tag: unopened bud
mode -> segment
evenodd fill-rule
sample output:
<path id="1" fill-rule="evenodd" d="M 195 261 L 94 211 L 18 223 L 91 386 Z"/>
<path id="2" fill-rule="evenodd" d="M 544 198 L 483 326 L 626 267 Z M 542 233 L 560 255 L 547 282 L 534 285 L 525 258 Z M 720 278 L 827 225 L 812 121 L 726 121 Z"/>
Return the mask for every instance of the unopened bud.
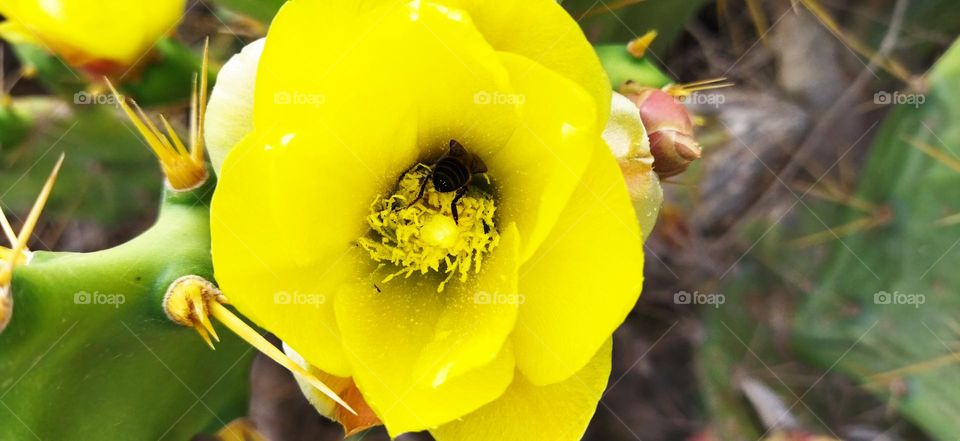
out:
<path id="1" fill-rule="evenodd" d="M 625 90 L 628 94 L 627 96 L 639 110 L 641 120 L 648 134 L 651 152 L 654 158 L 653 170 L 662 178 L 670 177 L 681 173 L 687 169 L 692 162 L 701 157 L 701 149 L 695 140 L 692 119 L 686 108 L 672 96 L 662 90 L 654 88 L 630 87 Z"/>
<path id="2" fill-rule="evenodd" d="M 654 163 L 647 134 L 641 121 L 635 106 L 630 100 L 620 94 L 614 93 L 612 98 L 611 113 L 603 137 L 617 160 L 624 177 L 644 238 L 648 237 L 656 221 L 663 198 L 663 194 L 657 174 L 653 170 Z"/>

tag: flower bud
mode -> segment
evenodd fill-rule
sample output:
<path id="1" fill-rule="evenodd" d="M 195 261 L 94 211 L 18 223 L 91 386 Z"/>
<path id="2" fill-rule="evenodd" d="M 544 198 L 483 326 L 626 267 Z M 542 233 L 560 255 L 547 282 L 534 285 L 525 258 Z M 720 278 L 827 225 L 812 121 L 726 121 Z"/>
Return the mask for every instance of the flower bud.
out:
<path id="1" fill-rule="evenodd" d="M 624 177 L 644 238 L 648 237 L 656 221 L 663 198 L 663 194 L 658 177 L 654 170 L 654 160 L 650 150 L 650 144 L 647 133 L 638 115 L 636 106 L 628 99 L 622 95 L 613 93 L 610 118 L 603 133 L 603 137 L 617 160 Z"/>
<path id="2" fill-rule="evenodd" d="M 186 0 L 129 0 L 123 1 L 77 0 L 18 1 L 0 0 L 0 14 L 7 20 L 0 22 L 0 37 L 13 43 L 34 45 L 53 53 L 72 67 L 79 69 L 96 79 L 106 75 L 122 75 L 143 59 L 159 39 L 173 30 L 183 15 L 186 4 Z"/>
<path id="3" fill-rule="evenodd" d="M 701 149 L 694 137 L 692 118 L 686 108 L 671 95 L 659 89 L 638 87 L 630 87 L 627 96 L 639 110 L 641 120 L 648 133 L 651 152 L 654 158 L 653 170 L 662 178 L 670 177 L 681 173 L 687 169 L 690 163 L 701 157 Z"/>

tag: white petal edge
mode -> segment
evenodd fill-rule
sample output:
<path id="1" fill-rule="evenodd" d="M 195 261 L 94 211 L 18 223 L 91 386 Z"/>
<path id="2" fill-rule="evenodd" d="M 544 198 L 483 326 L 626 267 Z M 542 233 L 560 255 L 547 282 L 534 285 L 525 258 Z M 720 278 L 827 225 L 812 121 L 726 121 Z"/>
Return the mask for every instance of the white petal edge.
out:
<path id="1" fill-rule="evenodd" d="M 221 69 L 210 96 L 205 116 L 204 138 L 214 170 L 218 174 L 227 154 L 237 143 L 253 129 L 254 86 L 259 62 L 264 47 L 265 37 L 246 45 L 238 54 L 233 55 Z"/>

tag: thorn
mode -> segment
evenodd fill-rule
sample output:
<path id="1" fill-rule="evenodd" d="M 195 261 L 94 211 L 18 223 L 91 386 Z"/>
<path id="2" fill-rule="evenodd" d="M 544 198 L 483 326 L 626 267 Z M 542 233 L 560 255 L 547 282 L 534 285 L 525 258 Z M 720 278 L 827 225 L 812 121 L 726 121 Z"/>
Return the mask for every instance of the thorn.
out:
<path id="1" fill-rule="evenodd" d="M 857 210 L 864 213 L 872 213 L 878 211 L 878 206 L 844 191 L 828 179 L 823 179 L 815 186 L 809 187 L 805 187 L 798 185 L 791 185 L 795 192 L 812 196 L 825 201 L 831 202 Z"/>
<path id="2" fill-rule="evenodd" d="M 161 114 L 160 118 L 167 133 L 162 133 L 139 105 L 132 99 L 128 101 L 126 97 L 122 96 L 108 79 L 103 79 L 117 100 L 119 105 L 158 159 L 169 184 L 175 189 L 184 190 L 194 188 L 204 182 L 208 178 L 201 150 L 198 155 L 196 140 L 198 105 L 194 103 L 199 99 L 206 101 L 206 95 L 196 93 L 196 82 L 191 97 L 191 150 L 188 151 L 167 120 Z"/>
<path id="3" fill-rule="evenodd" d="M 748 11 L 754 23 L 754 26 L 759 39 L 765 46 L 768 42 L 766 36 L 769 31 L 769 25 L 759 0 L 746 0 Z"/>
<path id="4" fill-rule="evenodd" d="M 140 134 L 163 165 L 170 162 L 171 154 L 167 152 L 164 145 L 144 123 L 140 118 L 137 112 L 132 109 L 125 96 L 121 95 L 113 85 L 108 78 L 104 78 L 105 81 L 121 108 L 137 129 Z M 137 108 L 140 108 L 135 102 L 131 101 L 132 105 Z"/>
<path id="5" fill-rule="evenodd" d="M 871 215 L 853 221 L 837 227 L 829 228 L 823 231 L 805 236 L 790 241 L 786 244 L 796 247 L 803 248 L 818 244 L 835 238 L 839 239 L 854 234 L 864 232 L 888 223 L 892 220 L 893 214 L 891 210 L 887 207 L 881 207 Z"/>
<path id="6" fill-rule="evenodd" d="M 180 155 L 186 155 L 187 151 L 185 146 L 178 136 L 176 136 L 176 132 L 166 118 L 162 115 L 159 115 L 160 118 L 168 137 L 172 139 L 176 152 Z"/>
<path id="7" fill-rule="evenodd" d="M 877 58 L 877 53 L 854 38 L 847 35 L 833 19 L 827 11 L 814 0 L 798 0 L 798 2 L 812 14 L 825 27 L 847 46 L 861 56 L 871 60 Z M 913 83 L 913 75 L 899 63 L 889 58 L 877 59 L 875 63 L 893 76 L 908 84 Z"/>
<path id="8" fill-rule="evenodd" d="M 7 218 L 1 207 L 0 208 L 0 227 L 2 227 L 4 234 L 12 247 L 17 241 L 17 236 Z"/>
<path id="9" fill-rule="evenodd" d="M 211 315 L 238 336 L 285 368 L 302 377 L 322 393 L 355 415 L 355 411 L 331 389 L 273 345 L 255 330 L 240 319 L 223 305 L 228 303 L 226 297 L 209 281 L 199 276 L 189 275 L 178 279 L 171 284 L 164 297 L 163 308 L 166 315 L 173 321 L 181 325 L 193 328 L 210 347 L 214 348 L 210 335 L 219 340 L 209 320 Z"/>
<path id="10" fill-rule="evenodd" d="M 220 339 L 211 323 L 209 319 L 209 311 L 207 310 L 206 303 L 201 297 L 194 300 L 193 303 L 193 308 L 195 316 L 197 320 L 197 326 L 201 328 L 211 335 L 216 342 L 220 342 Z"/>
<path id="11" fill-rule="evenodd" d="M 656 30 L 651 30 L 643 35 L 632 40 L 627 45 L 627 50 L 630 54 L 632 56 L 639 59 L 644 57 L 645 53 L 657 36 L 658 34 Z"/>
<path id="12" fill-rule="evenodd" d="M 665 87 L 664 91 L 670 95 L 676 97 L 685 97 L 699 91 L 714 90 L 735 86 L 734 82 L 728 82 L 725 76 L 716 78 L 701 80 L 688 83 L 672 84 Z"/>
<path id="13" fill-rule="evenodd" d="M 193 328 L 210 348 L 212 350 L 216 351 L 216 348 L 211 340 L 210 336 L 205 328 L 199 325 L 195 325 Z"/>
<path id="14" fill-rule="evenodd" d="M 938 148 L 918 140 L 904 139 L 907 142 L 922 152 L 930 156 L 955 171 L 960 172 L 960 160 L 950 156 Z"/>
<path id="15" fill-rule="evenodd" d="M 867 383 L 887 383 L 898 378 L 901 378 L 906 375 L 915 375 L 933 371 L 942 367 L 960 362 L 960 352 L 954 352 L 949 354 L 944 355 L 895 369 L 875 374 L 867 377 Z"/>
<path id="16" fill-rule="evenodd" d="M 727 2 L 726 0 L 717 0 L 716 4 L 717 8 L 717 14 L 720 26 L 723 28 L 729 23 L 729 12 Z"/>
<path id="17" fill-rule="evenodd" d="M 355 415 L 358 413 L 326 385 L 294 361 L 268 341 L 251 327 L 241 320 L 224 306 L 218 302 L 210 302 L 211 315 L 252 346 L 285 368 L 302 377 L 322 393 Z"/>
<path id="18" fill-rule="evenodd" d="M 33 233 L 40 216 L 52 190 L 66 155 L 62 153 L 42 189 L 30 211 L 18 236 L 11 253 L 14 256 L 18 256 L 26 250 L 26 246 Z M 0 288 L 11 282 L 13 267 L 17 264 L 17 259 L 11 259 L 0 271 Z"/>
<path id="19" fill-rule="evenodd" d="M 229 423 L 216 434 L 216 441 L 266 441 L 266 439 L 256 428 L 253 422 L 246 418 L 240 418 Z"/>
<path id="20" fill-rule="evenodd" d="M 600 6 L 596 6 L 590 9 L 581 16 L 580 19 L 588 18 L 606 13 L 613 13 L 618 10 L 644 1 L 646 0 L 620 0 L 609 5 L 605 4 L 601 4 Z"/>
<path id="21" fill-rule="evenodd" d="M 940 219 L 936 223 L 936 225 L 941 226 L 948 226 L 955 225 L 960 223 L 960 213 L 955 213 L 957 214 L 950 215 Z"/>
<path id="22" fill-rule="evenodd" d="M 195 136 L 191 141 L 191 152 L 194 163 L 203 164 L 204 160 L 204 136 L 205 114 L 207 103 L 209 60 L 209 37 L 207 37 L 204 46 L 203 58 L 201 67 L 200 82 L 198 93 L 198 104 L 194 111 L 196 114 L 196 125 L 194 131 Z"/>

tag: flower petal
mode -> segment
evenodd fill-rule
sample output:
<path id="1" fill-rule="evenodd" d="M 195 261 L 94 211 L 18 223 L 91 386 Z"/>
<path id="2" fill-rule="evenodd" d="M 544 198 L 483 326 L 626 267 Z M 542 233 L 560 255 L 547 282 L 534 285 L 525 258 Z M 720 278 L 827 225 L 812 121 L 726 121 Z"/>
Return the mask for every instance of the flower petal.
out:
<path id="1" fill-rule="evenodd" d="M 362 283 L 353 283 L 338 294 L 336 308 L 342 336 L 354 366 L 354 378 L 368 402 L 392 434 L 428 429 L 462 416 L 499 396 L 511 381 L 515 364 L 510 346 L 504 346 L 515 322 L 517 302 L 493 300 L 482 295 L 500 293 L 507 297 L 516 291 L 516 278 L 518 233 L 511 224 L 502 233 L 500 244 L 478 274 L 466 282 L 451 281 L 442 293 L 435 292 L 441 278 L 418 275 L 409 279 L 398 278 L 385 283 L 379 282 L 387 272 L 379 271 Z"/>
<path id="2" fill-rule="evenodd" d="M 503 147 L 517 124 L 517 110 L 498 106 L 476 104 L 485 95 L 511 93 L 509 80 L 494 51 L 475 28 L 467 13 L 428 1 L 414 2 L 381 1 L 374 7 L 310 0 L 294 0 L 284 6 L 271 26 L 257 78 L 255 115 L 257 127 L 274 123 L 348 125 L 355 130 L 370 130 L 370 126 L 356 126 L 344 112 L 362 106 L 386 118 L 392 118 L 396 112 L 411 109 L 415 112 L 421 160 L 432 160 L 446 152 L 449 140 L 456 139 L 474 153 L 487 156 Z M 315 106 L 295 105 L 311 101 Z"/>
<path id="3" fill-rule="evenodd" d="M 478 29 L 496 50 L 519 54 L 553 71 L 557 72 L 583 87 L 594 98 L 597 125 L 603 128 L 608 115 L 606 107 L 610 101 L 611 93 L 610 84 L 593 48 L 584 36 L 579 26 L 556 0 L 502 0 L 492 3 L 488 0 L 450 0 L 449 3 L 458 3 L 471 14 Z"/>
<path id="4" fill-rule="evenodd" d="M 525 262 L 548 234 L 576 186 L 593 153 L 593 144 L 597 142 L 599 130 L 594 123 L 594 106 L 589 95 L 573 82 L 524 57 L 508 53 L 499 53 L 499 59 L 510 74 L 520 107 L 522 125 L 514 134 L 505 148 L 486 160 L 501 193 L 501 217 L 517 222 L 522 238 L 521 259 Z"/>
<path id="5" fill-rule="evenodd" d="M 640 295 L 643 277 L 643 255 L 641 234 L 619 166 L 606 145 L 597 141 L 592 161 L 553 230 L 532 258 L 521 266 L 520 291 L 525 297 L 513 336 L 519 369 L 536 385 L 551 384 L 563 380 L 583 367 L 625 318 Z M 558 274 L 573 276 L 557 278 Z"/>
<path id="6" fill-rule="evenodd" d="M 543 440 L 558 441 L 577 441 L 582 437 L 608 382 L 611 368 L 611 341 L 607 340 L 584 368 L 562 382 L 544 386 L 536 386 L 521 375 L 516 375 L 514 381 L 502 397 L 457 421 L 449 423 L 430 431 L 437 441 L 470 441 L 479 440 L 516 441 Z"/>
<path id="7" fill-rule="evenodd" d="M 339 134 L 330 132 L 294 133 L 254 131 L 229 154 L 223 166 L 211 209 L 213 259 L 217 280 L 232 303 L 246 316 L 294 347 L 313 365 L 334 375 L 349 376 L 350 368 L 341 348 L 338 329 L 332 307 L 336 288 L 344 277 L 356 277 L 366 270 L 369 258 L 358 253 L 353 243 L 368 228 L 364 220 L 370 201 L 393 184 L 393 172 L 412 161 L 415 153 L 412 130 L 408 127 L 383 126 L 378 129 Z M 394 147 L 387 152 L 359 147 L 387 142 Z"/>
<path id="8" fill-rule="evenodd" d="M 27 34 L 60 54 L 72 63 L 79 64 L 100 60 L 109 60 L 128 65 L 143 57 L 160 36 L 172 32 L 184 11 L 185 0 L 103 2 L 102 0 L 52 0 L 40 2 L 33 0 L 4 0 L 0 5 L 0 13 L 16 24 L 22 34 Z"/>
<path id="9" fill-rule="evenodd" d="M 211 94 L 206 112 L 204 133 L 206 146 L 215 172 L 219 173 L 228 152 L 253 129 L 254 84 L 260 57 L 266 40 L 262 38 L 245 46 L 240 53 L 233 55 L 220 70 Z"/>

